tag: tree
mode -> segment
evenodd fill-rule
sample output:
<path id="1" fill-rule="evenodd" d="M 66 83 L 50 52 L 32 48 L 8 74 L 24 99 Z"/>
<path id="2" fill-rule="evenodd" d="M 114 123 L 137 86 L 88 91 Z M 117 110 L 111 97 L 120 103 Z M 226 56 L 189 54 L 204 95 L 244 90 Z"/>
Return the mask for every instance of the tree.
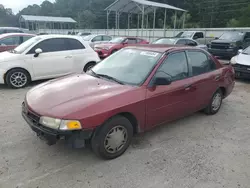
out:
<path id="1" fill-rule="evenodd" d="M 96 16 L 92 11 L 88 10 L 84 10 L 83 12 L 79 13 L 78 20 L 79 20 L 78 23 L 78 27 L 81 28 L 91 29 L 94 28 L 94 24 L 96 20 Z"/>
<path id="2" fill-rule="evenodd" d="M 2 5 L 0 3 L 0 26 L 17 26 L 18 24 L 17 18 L 13 13 L 11 9 L 7 8 L 6 8 Z"/>

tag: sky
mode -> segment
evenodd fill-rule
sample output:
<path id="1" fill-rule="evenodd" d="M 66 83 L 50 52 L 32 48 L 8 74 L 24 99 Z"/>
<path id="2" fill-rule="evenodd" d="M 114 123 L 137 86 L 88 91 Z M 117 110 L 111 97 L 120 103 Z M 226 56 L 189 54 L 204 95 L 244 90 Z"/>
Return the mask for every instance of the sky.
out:
<path id="1" fill-rule="evenodd" d="M 45 0 L 0 0 L 0 4 L 3 4 L 5 8 L 11 8 L 12 10 L 15 14 L 19 12 L 21 10 L 29 5 L 37 4 L 39 5 Z M 48 1 L 54 2 L 54 0 L 50 0 Z"/>

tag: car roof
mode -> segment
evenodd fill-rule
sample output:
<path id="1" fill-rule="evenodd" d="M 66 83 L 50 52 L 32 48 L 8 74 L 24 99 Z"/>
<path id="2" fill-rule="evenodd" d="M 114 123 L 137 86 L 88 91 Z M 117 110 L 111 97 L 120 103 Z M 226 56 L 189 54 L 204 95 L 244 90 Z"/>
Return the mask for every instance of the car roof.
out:
<path id="1" fill-rule="evenodd" d="M 164 45 L 160 44 L 146 44 L 141 45 L 135 44 L 137 45 L 132 45 L 128 47 L 125 48 L 130 49 L 136 49 L 150 51 L 162 53 L 166 52 L 172 50 L 170 51 L 177 50 L 181 50 L 185 49 L 183 50 L 194 49 L 201 49 L 199 48 L 191 47 L 183 45 L 168 45 L 162 44 Z"/>
<path id="2" fill-rule="evenodd" d="M 51 34 L 49 35 L 39 35 L 40 38 L 43 39 L 60 38 L 68 38 L 77 39 L 81 40 L 83 38 L 81 36 L 73 35 L 63 35 L 55 34 Z"/>
<path id="3" fill-rule="evenodd" d="M 4 38 L 10 36 L 37 36 L 35 34 L 23 33 L 4 33 L 6 34 L 2 34 L 1 33 L 0 38 Z"/>
<path id="4" fill-rule="evenodd" d="M 21 30 L 20 28 L 16 27 L 0 27 L 0 29 L 9 29 L 18 30 L 16 29 Z"/>

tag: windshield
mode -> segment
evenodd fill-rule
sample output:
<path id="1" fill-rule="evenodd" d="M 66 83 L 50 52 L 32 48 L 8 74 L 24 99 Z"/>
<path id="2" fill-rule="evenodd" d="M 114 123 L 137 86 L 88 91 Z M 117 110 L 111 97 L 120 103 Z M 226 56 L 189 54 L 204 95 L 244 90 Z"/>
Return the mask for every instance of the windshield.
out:
<path id="1" fill-rule="evenodd" d="M 242 53 L 243 54 L 245 54 L 250 55 L 250 45 L 249 47 L 245 49 Z"/>
<path id="2" fill-rule="evenodd" d="M 123 42 L 125 38 L 121 37 L 117 37 L 119 38 L 115 38 L 109 41 L 111 43 L 122 43 Z"/>
<path id="3" fill-rule="evenodd" d="M 160 39 L 159 39 L 153 42 L 153 44 L 175 44 L 176 39 L 168 38 L 162 38 Z"/>
<path id="4" fill-rule="evenodd" d="M 41 37 L 34 37 L 26 41 L 14 49 L 14 52 L 18 54 L 21 54 L 22 53 L 28 48 L 38 41 L 41 40 Z"/>
<path id="5" fill-rule="evenodd" d="M 190 31 L 186 31 L 182 33 L 184 34 L 181 35 L 181 37 L 186 38 L 192 38 L 192 36 L 194 32 Z"/>
<path id="6" fill-rule="evenodd" d="M 134 85 L 140 85 L 144 82 L 148 75 L 150 73 L 157 63 L 162 54 L 160 53 L 150 51 L 146 51 L 135 49 L 123 49 L 118 52 L 105 59 L 94 67 L 90 72 L 92 71 L 94 72 L 96 76 L 101 75 L 106 75 L 113 78 L 113 80 L 115 80 L 125 84 Z"/>
<path id="7" fill-rule="evenodd" d="M 229 32 L 222 34 L 220 38 L 218 39 L 227 40 L 231 40 L 229 41 L 236 40 L 241 40 L 244 34 L 245 33 L 239 32 Z"/>
<path id="8" fill-rule="evenodd" d="M 84 39 L 82 40 L 86 41 L 90 41 L 93 37 L 93 35 L 88 35 L 82 38 Z"/>

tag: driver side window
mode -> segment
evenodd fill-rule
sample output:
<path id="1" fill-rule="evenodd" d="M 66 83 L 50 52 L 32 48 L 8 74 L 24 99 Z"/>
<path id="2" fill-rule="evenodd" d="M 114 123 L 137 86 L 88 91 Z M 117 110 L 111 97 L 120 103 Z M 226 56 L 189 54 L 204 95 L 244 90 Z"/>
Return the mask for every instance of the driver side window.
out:
<path id="1" fill-rule="evenodd" d="M 174 81 L 180 80 L 184 79 L 188 77 L 188 68 L 187 59 L 185 53 L 186 52 L 177 52 L 179 53 L 174 53 L 169 55 L 166 60 L 162 63 L 161 67 L 159 68 L 157 72 L 163 72 L 171 76 L 171 80 Z"/>
<path id="2" fill-rule="evenodd" d="M 54 39 L 49 39 L 42 41 L 33 47 L 28 53 L 29 54 L 35 54 L 35 50 L 39 48 L 41 49 L 43 53 L 53 52 L 64 51 L 68 50 L 68 48 L 65 42 L 65 39 L 56 38 Z"/>

